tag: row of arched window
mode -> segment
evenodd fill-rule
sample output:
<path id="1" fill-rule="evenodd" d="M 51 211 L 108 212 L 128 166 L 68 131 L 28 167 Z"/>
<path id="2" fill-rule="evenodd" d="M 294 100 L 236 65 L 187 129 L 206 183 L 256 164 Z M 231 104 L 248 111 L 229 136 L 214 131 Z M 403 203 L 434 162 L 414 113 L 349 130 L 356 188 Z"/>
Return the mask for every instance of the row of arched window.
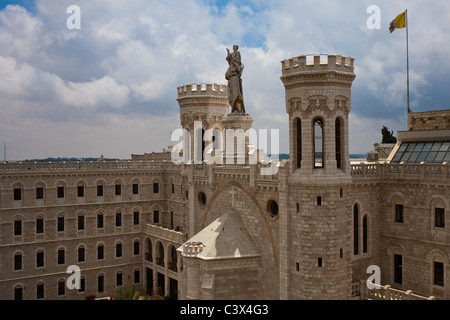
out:
<path id="1" fill-rule="evenodd" d="M 43 200 L 48 197 L 48 188 L 44 182 L 40 181 L 33 185 L 34 195 L 29 197 L 30 199 Z M 21 202 L 24 198 L 25 186 L 19 182 L 15 182 L 12 186 L 12 198 L 14 202 Z M 63 199 L 67 197 L 67 188 L 69 188 L 68 184 L 62 180 L 55 183 L 56 192 L 52 190 L 54 198 Z M 88 186 L 87 182 L 83 180 L 78 180 L 75 184 L 76 191 L 74 193 L 77 198 L 84 198 L 86 195 L 86 189 Z M 102 197 L 106 195 L 106 188 L 107 184 L 103 179 L 95 182 L 94 195 L 98 197 Z M 116 180 L 113 185 L 113 196 L 121 196 L 124 192 L 123 187 L 127 185 L 121 180 Z M 132 180 L 130 192 L 134 195 L 139 195 L 141 182 L 137 178 Z M 155 177 L 152 181 L 152 190 L 153 194 L 160 194 L 160 189 L 161 179 Z M 172 179 L 170 179 L 170 193 L 175 193 L 175 186 Z"/>
<path id="2" fill-rule="evenodd" d="M 313 140 L 312 138 L 314 168 L 324 168 L 325 162 L 325 133 L 324 129 L 325 121 L 322 117 L 315 117 L 312 122 Z M 294 149 L 295 163 L 297 168 L 301 168 L 303 157 L 303 148 L 304 142 L 302 139 L 302 122 L 300 118 L 294 118 Z M 335 121 L 335 157 L 337 164 L 337 169 L 342 168 L 342 162 L 343 131 L 343 120 L 338 117 Z"/>
<path id="3" fill-rule="evenodd" d="M 154 249 L 152 241 L 149 237 L 146 241 L 146 245 L 145 260 L 149 262 L 153 262 L 162 267 L 166 267 L 165 256 L 165 249 L 161 241 L 156 241 Z M 178 262 L 176 247 L 173 245 L 169 245 L 168 252 L 169 250 L 169 255 L 167 261 L 167 269 L 177 272 L 177 260 Z"/>
<path id="4" fill-rule="evenodd" d="M 24 218 L 21 216 L 16 216 L 13 220 L 13 233 L 14 237 L 23 236 L 23 229 Z M 46 229 L 45 226 L 46 220 L 44 215 L 37 215 L 35 219 L 35 234 L 38 235 L 44 234 Z M 60 233 L 67 231 L 66 220 L 65 216 L 61 213 L 56 216 L 56 232 Z M 76 215 L 76 231 L 86 231 L 86 216 L 83 212 Z M 96 225 L 97 229 L 102 229 L 105 227 L 104 220 L 105 213 L 102 211 L 96 213 Z M 121 211 L 116 211 L 114 215 L 114 227 L 118 228 L 123 227 L 123 215 Z M 133 211 L 132 225 L 136 226 L 140 225 L 140 211 Z"/>
<path id="5" fill-rule="evenodd" d="M 48 287 L 54 288 L 49 283 L 41 280 L 36 282 L 34 297 L 30 296 L 35 299 L 45 299 L 49 293 Z M 67 287 L 67 279 L 62 278 L 57 280 L 57 288 L 56 297 L 64 297 L 69 289 Z M 101 294 L 105 293 L 105 277 L 106 277 L 104 273 L 100 273 L 96 275 L 96 294 Z M 24 294 L 25 286 L 18 284 L 14 286 L 13 299 L 16 300 L 21 300 L 24 298 Z M 115 284 L 116 288 L 123 286 L 126 278 L 123 270 L 118 270 L 115 274 Z M 79 286 L 77 293 L 81 294 L 85 294 L 87 289 L 87 276 L 81 275 Z M 141 283 L 142 279 L 140 267 L 133 270 L 133 283 L 137 284 Z M 127 278 L 130 279 L 129 275 Z"/>
<path id="6" fill-rule="evenodd" d="M 66 247 L 60 246 L 56 252 L 56 256 L 51 255 L 50 260 L 54 260 L 58 266 L 65 265 L 67 264 L 66 258 L 68 253 Z M 14 253 L 13 264 L 13 270 L 16 271 L 24 270 L 24 265 L 23 263 L 24 251 L 17 251 Z M 38 249 L 35 253 L 35 268 L 44 268 L 46 264 L 46 251 L 43 249 Z M 87 261 L 87 246 L 82 244 L 77 247 L 75 256 L 76 256 L 76 264 L 82 263 Z M 124 244 L 122 240 L 117 240 L 114 246 L 115 250 L 115 258 L 122 258 L 127 248 L 124 248 Z M 105 259 L 105 242 L 99 242 L 96 246 L 96 261 L 100 261 Z M 140 253 L 140 243 L 138 239 L 134 239 L 132 245 L 133 256 L 138 256 Z"/>

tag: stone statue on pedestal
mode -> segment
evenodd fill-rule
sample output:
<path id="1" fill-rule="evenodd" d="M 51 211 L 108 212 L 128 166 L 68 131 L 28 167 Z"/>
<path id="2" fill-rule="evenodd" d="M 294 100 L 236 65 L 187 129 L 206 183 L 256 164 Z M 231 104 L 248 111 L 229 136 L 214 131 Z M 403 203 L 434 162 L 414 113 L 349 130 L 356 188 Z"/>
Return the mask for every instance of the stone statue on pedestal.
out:
<path id="1" fill-rule="evenodd" d="M 230 105 L 232 110 L 231 113 L 239 113 L 246 114 L 245 109 L 243 97 L 243 92 L 242 81 L 241 77 L 244 69 L 244 66 L 241 61 L 241 56 L 238 50 L 238 45 L 234 45 L 232 54 L 227 48 L 227 55 L 226 59 L 229 63 L 229 67 L 226 73 L 225 77 L 228 82 L 228 97 Z"/>

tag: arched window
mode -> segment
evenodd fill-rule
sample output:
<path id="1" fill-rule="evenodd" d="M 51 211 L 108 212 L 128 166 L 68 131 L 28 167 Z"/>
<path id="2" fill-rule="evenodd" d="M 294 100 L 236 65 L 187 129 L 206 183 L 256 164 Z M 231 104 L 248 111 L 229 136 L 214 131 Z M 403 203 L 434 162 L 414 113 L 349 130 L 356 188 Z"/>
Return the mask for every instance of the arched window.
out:
<path id="1" fill-rule="evenodd" d="M 164 268 L 164 248 L 161 242 L 159 242 L 157 246 L 157 257 L 156 261 L 157 265 L 163 266 Z"/>
<path id="2" fill-rule="evenodd" d="M 145 256 L 146 261 L 152 262 L 153 260 L 153 254 L 152 241 L 149 239 L 147 239 L 147 244 Z"/>
<path id="3" fill-rule="evenodd" d="M 363 220 L 363 253 L 367 253 L 368 251 L 368 220 L 367 215 L 364 215 Z"/>
<path id="4" fill-rule="evenodd" d="M 202 128 L 201 135 L 201 140 L 202 138 L 201 147 L 202 145 L 201 150 L 202 154 L 201 156 L 201 160 L 204 161 L 205 159 L 205 146 L 206 148 L 205 141 L 205 132 Z"/>
<path id="5" fill-rule="evenodd" d="M 295 138 L 294 140 L 295 148 L 296 164 L 297 168 L 301 168 L 302 156 L 302 131 L 301 120 L 297 117 L 294 121 L 294 132 Z"/>
<path id="6" fill-rule="evenodd" d="M 171 253 L 169 265 L 169 269 L 176 272 L 177 270 L 177 254 L 176 249 L 173 245 L 171 248 Z"/>
<path id="7" fill-rule="evenodd" d="M 341 121 L 338 117 L 335 122 L 335 139 L 336 153 L 337 169 L 342 168 L 342 152 L 341 148 L 342 148 L 341 140 L 342 136 L 342 133 L 341 128 L 342 130 Z"/>
<path id="8" fill-rule="evenodd" d="M 314 168 L 323 168 L 324 166 L 324 154 L 323 150 L 324 148 L 323 144 L 324 140 L 323 133 L 324 124 L 323 120 L 319 118 L 319 119 L 314 120 L 313 128 L 314 132 L 314 139 L 313 143 L 314 147 Z"/>
<path id="9" fill-rule="evenodd" d="M 359 253 L 359 209 L 358 204 L 355 204 L 353 210 L 353 222 L 354 244 L 354 255 L 358 255 Z"/>

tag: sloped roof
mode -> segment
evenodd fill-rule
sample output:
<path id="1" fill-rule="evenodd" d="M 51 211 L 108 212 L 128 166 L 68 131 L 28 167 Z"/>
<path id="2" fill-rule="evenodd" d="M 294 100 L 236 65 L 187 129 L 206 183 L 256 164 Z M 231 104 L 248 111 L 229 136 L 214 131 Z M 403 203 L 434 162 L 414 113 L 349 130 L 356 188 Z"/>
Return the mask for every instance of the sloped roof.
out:
<path id="1" fill-rule="evenodd" d="M 217 219 L 197 234 L 190 239 L 180 248 L 182 250 L 185 244 L 194 243 L 203 243 L 203 249 L 200 253 L 196 254 L 196 257 L 206 260 L 253 257 L 261 256 L 247 230 L 243 224 L 239 214 L 236 210 L 232 209 Z"/>

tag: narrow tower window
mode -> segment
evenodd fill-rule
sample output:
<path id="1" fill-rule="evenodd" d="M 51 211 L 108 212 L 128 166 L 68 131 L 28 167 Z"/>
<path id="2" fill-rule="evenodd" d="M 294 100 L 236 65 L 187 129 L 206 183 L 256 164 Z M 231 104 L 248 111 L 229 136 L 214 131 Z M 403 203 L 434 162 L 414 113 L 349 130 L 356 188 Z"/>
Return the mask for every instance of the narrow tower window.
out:
<path id="1" fill-rule="evenodd" d="M 342 164 L 341 137 L 342 136 L 341 131 L 341 120 L 338 118 L 337 117 L 335 124 L 335 135 L 336 155 L 337 167 L 338 169 L 342 168 Z"/>
<path id="2" fill-rule="evenodd" d="M 294 121 L 295 129 L 294 127 L 295 133 L 295 146 L 296 164 L 297 168 L 301 168 L 302 156 L 302 131 L 301 120 L 297 117 Z"/>
<path id="3" fill-rule="evenodd" d="M 358 255 L 359 251 L 359 244 L 358 246 L 359 240 L 359 208 L 357 203 L 356 205 L 355 203 L 353 212 L 354 226 L 354 250 L 354 255 Z"/>
<path id="4" fill-rule="evenodd" d="M 314 122 L 314 127 L 313 125 L 314 133 L 314 167 L 317 168 L 323 168 L 324 166 L 323 140 L 323 124 L 324 124 L 322 119 L 316 119 Z"/>
<path id="5" fill-rule="evenodd" d="M 368 251 L 368 220 L 367 215 L 364 215 L 363 220 L 363 253 L 367 253 Z"/>

